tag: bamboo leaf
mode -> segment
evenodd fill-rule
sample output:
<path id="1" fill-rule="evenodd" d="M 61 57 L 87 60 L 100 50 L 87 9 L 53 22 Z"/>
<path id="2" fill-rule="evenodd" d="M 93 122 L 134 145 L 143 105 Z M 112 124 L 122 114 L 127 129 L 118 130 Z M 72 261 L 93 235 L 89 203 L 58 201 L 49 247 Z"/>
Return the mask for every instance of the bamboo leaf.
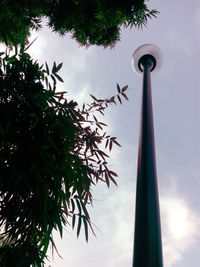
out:
<path id="1" fill-rule="evenodd" d="M 117 82 L 117 87 L 118 93 L 121 93 L 120 87 L 118 83 Z"/>
<path id="2" fill-rule="evenodd" d="M 97 127 L 101 129 L 102 131 L 103 129 L 99 123 L 96 123 Z"/>
<path id="3" fill-rule="evenodd" d="M 118 186 L 116 181 L 115 180 L 112 176 L 109 176 L 111 181 L 117 186 Z"/>
<path id="4" fill-rule="evenodd" d="M 54 75 L 51 74 L 51 77 L 54 83 L 56 84 L 56 80 L 54 76 Z"/>
<path id="5" fill-rule="evenodd" d="M 98 122 L 100 125 L 106 126 L 108 125 L 102 122 Z"/>
<path id="6" fill-rule="evenodd" d="M 122 146 L 115 140 L 113 140 L 114 143 L 120 147 Z"/>
<path id="7" fill-rule="evenodd" d="M 84 204 L 82 200 L 80 198 L 80 202 L 84 213 L 88 220 L 89 218 L 90 220 L 90 217 L 85 205 Z"/>
<path id="8" fill-rule="evenodd" d="M 109 173 L 110 174 L 116 177 L 118 177 L 118 175 L 114 172 L 110 170 Z"/>
<path id="9" fill-rule="evenodd" d="M 110 184 L 109 177 L 107 172 L 105 172 L 105 181 L 109 189 Z"/>
<path id="10" fill-rule="evenodd" d="M 87 243 L 88 241 L 88 222 L 86 218 L 84 217 L 83 219 L 85 231 L 85 237 Z"/>
<path id="11" fill-rule="evenodd" d="M 111 139 L 109 145 L 109 149 L 111 152 L 113 144 L 112 140 Z"/>
<path id="12" fill-rule="evenodd" d="M 57 221 L 58 230 L 59 229 L 60 236 L 62 239 L 63 235 L 63 228 L 60 220 Z"/>
<path id="13" fill-rule="evenodd" d="M 49 68 L 47 62 L 45 62 L 46 70 L 46 71 L 49 76 Z"/>
<path id="14" fill-rule="evenodd" d="M 80 216 L 82 213 L 82 211 L 81 206 L 78 199 L 76 199 L 76 201 L 78 209 Z"/>
<path id="15" fill-rule="evenodd" d="M 53 63 L 52 74 L 55 74 L 56 70 L 56 63 L 55 62 Z"/>
<path id="16" fill-rule="evenodd" d="M 77 230 L 77 236 L 78 238 L 80 233 L 82 222 L 82 218 L 80 214 L 79 217 Z"/>
<path id="17" fill-rule="evenodd" d="M 122 103 L 121 99 L 119 95 L 117 95 L 118 101 L 119 99 L 120 104 L 122 104 Z"/>
<path id="18" fill-rule="evenodd" d="M 72 219 L 72 228 L 73 230 L 75 225 L 76 219 L 76 214 L 73 214 Z"/>
<path id="19" fill-rule="evenodd" d="M 122 92 L 126 91 L 128 87 L 128 85 L 127 85 L 122 88 Z"/>
<path id="20" fill-rule="evenodd" d="M 75 209 L 75 204 L 73 199 L 71 199 L 71 201 L 72 211 L 70 212 L 74 213 Z"/>
<path id="21" fill-rule="evenodd" d="M 124 93 L 122 93 L 123 97 L 127 100 L 129 101 L 129 100 L 126 94 Z"/>
<path id="22" fill-rule="evenodd" d="M 91 97 L 96 101 L 98 101 L 96 97 L 90 94 Z"/>
<path id="23" fill-rule="evenodd" d="M 106 140 L 105 148 L 107 148 L 109 141 L 109 139 Z"/>
<path id="24" fill-rule="evenodd" d="M 54 73 L 54 75 L 60 82 L 64 83 L 64 81 L 58 74 Z"/>
<path id="25" fill-rule="evenodd" d="M 55 73 L 57 73 L 62 67 L 63 63 L 60 63 L 56 68 Z"/>
<path id="26" fill-rule="evenodd" d="M 94 120 L 97 122 L 98 121 L 96 117 L 93 115 Z"/>

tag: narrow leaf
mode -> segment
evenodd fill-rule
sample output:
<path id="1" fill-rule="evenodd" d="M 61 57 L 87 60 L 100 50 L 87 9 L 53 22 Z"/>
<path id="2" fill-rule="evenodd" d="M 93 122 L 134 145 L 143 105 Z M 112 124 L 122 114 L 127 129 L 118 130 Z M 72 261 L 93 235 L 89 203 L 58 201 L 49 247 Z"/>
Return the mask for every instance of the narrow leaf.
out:
<path id="1" fill-rule="evenodd" d="M 117 95 L 118 101 L 119 99 L 120 104 L 122 104 L 122 103 L 121 99 L 119 95 Z"/>
<path id="2" fill-rule="evenodd" d="M 97 122 L 98 121 L 96 117 L 93 115 L 94 120 Z"/>
<path id="3" fill-rule="evenodd" d="M 98 101 L 96 97 L 90 94 L 91 97 L 96 101 Z"/>
<path id="4" fill-rule="evenodd" d="M 116 181 L 115 180 L 112 176 L 110 176 L 110 180 L 117 186 L 118 186 Z"/>
<path id="5" fill-rule="evenodd" d="M 88 212 L 82 200 L 80 198 L 80 202 L 84 213 L 87 218 L 90 219 L 90 217 Z"/>
<path id="6" fill-rule="evenodd" d="M 112 146 L 113 146 L 112 140 L 110 140 L 109 147 L 110 152 L 112 150 Z"/>
<path id="7" fill-rule="evenodd" d="M 99 123 L 96 123 L 97 127 L 101 129 L 102 131 L 103 129 Z"/>
<path id="8" fill-rule="evenodd" d="M 54 76 L 51 74 L 51 77 L 54 83 L 56 84 L 56 80 Z"/>
<path id="9" fill-rule="evenodd" d="M 109 139 L 106 140 L 105 148 L 107 148 L 109 141 Z"/>
<path id="10" fill-rule="evenodd" d="M 49 68 L 47 62 L 45 62 L 46 70 L 46 71 L 49 76 Z"/>
<path id="11" fill-rule="evenodd" d="M 80 216 L 82 213 L 81 206 L 78 199 L 76 199 L 76 201 L 79 212 Z"/>
<path id="12" fill-rule="evenodd" d="M 56 71 L 56 63 L 55 62 L 53 64 L 52 73 L 53 75 Z"/>
<path id="13" fill-rule="evenodd" d="M 84 217 L 83 219 L 85 231 L 85 237 L 87 243 L 88 241 L 88 223 L 86 218 Z"/>
<path id="14" fill-rule="evenodd" d="M 118 177 L 118 176 L 115 172 L 111 171 L 109 171 L 109 174 L 114 175 L 112 176 Z"/>
<path id="15" fill-rule="evenodd" d="M 82 218 L 80 215 L 79 218 L 77 230 L 77 236 L 78 238 L 80 233 L 82 222 Z"/>
<path id="16" fill-rule="evenodd" d="M 120 87 L 118 83 L 117 82 L 117 87 L 118 93 L 121 93 Z"/>
<path id="17" fill-rule="evenodd" d="M 123 97 L 127 100 L 129 101 L 129 100 L 126 94 L 124 93 L 122 93 Z"/>
<path id="18" fill-rule="evenodd" d="M 98 122 L 100 125 L 106 126 L 108 125 L 102 122 Z"/>
<path id="19" fill-rule="evenodd" d="M 60 82 L 64 83 L 64 81 L 58 74 L 54 73 L 54 75 Z"/>
<path id="20" fill-rule="evenodd" d="M 72 229 L 74 229 L 76 218 L 76 214 L 73 214 L 72 221 Z"/>
<path id="21" fill-rule="evenodd" d="M 128 85 L 127 85 L 122 88 L 122 92 L 126 91 L 128 87 Z"/>
<path id="22" fill-rule="evenodd" d="M 113 140 L 114 143 L 120 147 L 122 146 L 115 140 Z"/>
<path id="23" fill-rule="evenodd" d="M 105 181 L 109 189 L 110 184 L 109 177 L 106 171 L 105 174 Z"/>
<path id="24" fill-rule="evenodd" d="M 63 63 L 60 63 L 56 68 L 55 73 L 57 73 L 62 67 Z"/>
<path id="25" fill-rule="evenodd" d="M 70 212 L 74 213 L 75 209 L 75 207 L 74 200 L 72 198 L 71 201 L 72 211 Z"/>

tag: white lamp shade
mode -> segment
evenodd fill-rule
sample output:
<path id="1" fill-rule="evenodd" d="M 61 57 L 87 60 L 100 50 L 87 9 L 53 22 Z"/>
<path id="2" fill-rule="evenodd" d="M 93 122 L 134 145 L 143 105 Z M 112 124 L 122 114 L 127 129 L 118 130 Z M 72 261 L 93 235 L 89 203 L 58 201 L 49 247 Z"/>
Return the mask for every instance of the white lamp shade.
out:
<path id="1" fill-rule="evenodd" d="M 160 49 L 156 45 L 150 44 L 144 44 L 136 49 L 132 56 L 132 69 L 136 72 L 140 74 L 142 73 L 141 67 L 140 69 L 139 66 L 139 61 L 142 56 L 146 55 L 150 55 L 154 57 L 156 61 L 156 65 L 152 72 L 155 73 L 159 70 L 162 62 L 162 53 Z"/>

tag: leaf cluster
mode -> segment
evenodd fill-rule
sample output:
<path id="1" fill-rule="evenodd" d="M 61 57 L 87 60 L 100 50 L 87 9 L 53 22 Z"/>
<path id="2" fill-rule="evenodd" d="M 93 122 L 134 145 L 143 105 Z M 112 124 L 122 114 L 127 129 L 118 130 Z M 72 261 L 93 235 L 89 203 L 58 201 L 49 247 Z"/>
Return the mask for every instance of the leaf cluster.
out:
<path id="1" fill-rule="evenodd" d="M 1 0 L 0 19 L 0 41 L 6 42 L 8 44 L 21 44 L 26 40 L 29 33 L 29 30 L 34 28 L 39 29 L 41 26 L 41 19 L 45 16 L 48 20 L 48 26 L 52 28 L 53 31 L 57 32 L 61 35 L 68 33 L 81 45 L 87 46 L 92 45 L 100 45 L 105 47 L 110 46 L 114 46 L 116 42 L 120 40 L 120 26 L 131 27 L 141 27 L 142 25 L 146 25 L 149 18 L 155 17 L 158 12 L 155 10 L 149 10 L 144 0 L 123 0 L 125 1 L 117 0 L 58 0 L 60 1 L 45 0 L 41 1 L 37 0 Z"/>
<path id="2" fill-rule="evenodd" d="M 64 82 L 58 73 L 63 63 L 58 64 L 54 63 L 51 71 L 46 62 L 44 67 L 33 61 L 22 48 L 21 52 L 11 56 L 5 53 L 0 53 L 0 181 L 0 266 L 5 267 L 11 267 L 15 261 L 15 266 L 25 267 L 32 266 L 44 266 L 43 262 L 49 245 L 55 246 L 52 236 L 53 229 L 58 230 L 62 238 L 64 228 L 70 224 L 75 228 L 78 237 L 83 226 L 87 241 L 89 228 L 93 231 L 92 225 L 87 206 L 92 204 L 92 192 L 91 187 L 100 181 L 110 186 L 110 182 L 116 184 L 117 174 L 109 168 L 107 161 L 109 155 L 104 151 L 103 146 L 111 150 L 114 144 L 120 146 L 116 138 L 106 134 L 104 129 L 106 125 L 97 119 L 96 113 L 104 114 L 106 108 L 118 100 L 122 104 L 121 96 L 127 99 L 125 93 L 127 86 L 121 88 L 117 85 L 118 95 L 105 99 L 98 99 L 92 96 L 94 102 L 80 107 L 74 100 L 68 100 L 65 96 L 65 92 L 60 92 L 56 90 L 58 82 Z"/>

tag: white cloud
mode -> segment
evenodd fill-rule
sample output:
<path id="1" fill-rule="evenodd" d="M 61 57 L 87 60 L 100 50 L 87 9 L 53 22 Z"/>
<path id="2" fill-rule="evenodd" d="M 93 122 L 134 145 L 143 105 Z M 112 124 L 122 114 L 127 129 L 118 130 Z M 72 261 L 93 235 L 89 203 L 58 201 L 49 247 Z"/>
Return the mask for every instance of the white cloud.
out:
<path id="1" fill-rule="evenodd" d="M 166 196 L 160 198 L 161 204 L 162 223 L 163 235 L 163 248 L 165 267 L 173 267 L 179 261 L 184 257 L 185 252 L 189 250 L 198 240 L 199 236 L 200 216 L 193 210 L 189 206 L 185 199 L 174 194 Z"/>

